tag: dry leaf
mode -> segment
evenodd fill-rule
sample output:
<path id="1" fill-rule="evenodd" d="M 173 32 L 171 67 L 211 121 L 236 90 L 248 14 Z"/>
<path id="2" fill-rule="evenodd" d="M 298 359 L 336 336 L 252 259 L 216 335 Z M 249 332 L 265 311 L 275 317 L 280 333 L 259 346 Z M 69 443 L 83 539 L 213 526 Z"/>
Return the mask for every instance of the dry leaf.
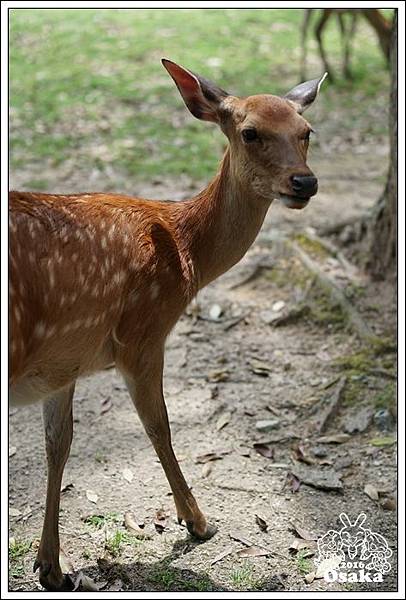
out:
<path id="1" fill-rule="evenodd" d="M 108 396 L 101 401 L 101 404 L 100 415 L 103 415 L 107 413 L 112 407 L 112 401 L 110 396 Z"/>
<path id="2" fill-rule="evenodd" d="M 154 521 L 154 525 L 157 532 L 161 534 L 165 529 L 167 526 L 167 521 L 168 515 L 164 509 L 159 509 L 156 513 Z"/>
<path id="3" fill-rule="evenodd" d="M 291 491 L 295 493 L 299 491 L 301 483 L 300 479 L 293 474 L 292 472 L 288 472 L 286 477 L 287 481 L 290 485 Z"/>
<path id="4" fill-rule="evenodd" d="M 272 305 L 272 310 L 275 312 L 280 312 L 285 306 L 285 302 L 281 300 L 276 302 Z"/>
<path id="5" fill-rule="evenodd" d="M 317 443 L 332 444 L 339 444 L 344 443 L 349 440 L 351 436 L 348 434 L 342 433 L 341 433 L 333 435 L 319 437 L 316 441 Z"/>
<path id="6" fill-rule="evenodd" d="M 300 525 L 295 522 L 291 522 L 290 524 L 292 529 L 303 539 L 306 540 L 313 541 L 318 539 L 318 536 L 301 527 Z"/>
<path id="7" fill-rule="evenodd" d="M 256 557 L 267 556 L 271 554 L 271 551 L 264 548 L 259 547 L 255 546 L 249 546 L 251 547 L 244 548 L 238 551 L 237 552 L 236 554 L 241 557 Z"/>
<path id="8" fill-rule="evenodd" d="M 305 453 L 303 445 L 299 444 L 293 448 L 294 459 L 298 461 L 303 462 L 306 464 L 311 465 L 315 463 L 315 462 L 310 456 Z"/>
<path id="9" fill-rule="evenodd" d="M 138 539 L 148 539 L 148 536 L 144 530 L 144 524 L 137 522 L 134 516 L 131 512 L 127 511 L 124 515 L 124 524 L 127 530 Z"/>
<path id="10" fill-rule="evenodd" d="M 315 571 L 312 572 L 305 575 L 305 579 L 306 583 L 310 584 L 314 581 L 315 577 Z"/>
<path id="11" fill-rule="evenodd" d="M 316 543 L 314 540 L 310 540 L 298 538 L 294 538 L 288 549 L 298 552 L 302 550 L 310 548 L 314 548 L 316 547 Z"/>
<path id="12" fill-rule="evenodd" d="M 256 523 L 261 531 L 266 532 L 267 532 L 268 526 L 267 522 L 261 517 L 259 515 L 255 514 L 255 519 Z"/>
<path id="13" fill-rule="evenodd" d="M 126 468 L 125 468 L 122 473 L 124 479 L 129 483 L 131 483 L 132 482 L 134 477 L 132 472 L 130 469 Z"/>
<path id="14" fill-rule="evenodd" d="M 217 555 L 215 557 L 211 562 L 210 564 L 211 566 L 215 564 L 223 559 L 229 555 L 232 554 L 233 550 L 233 548 L 227 548 L 227 549 L 223 551 Z"/>
<path id="15" fill-rule="evenodd" d="M 229 412 L 223 412 L 219 417 L 216 423 L 216 430 L 219 431 L 225 427 L 230 421 L 231 417 L 231 413 Z"/>
<path id="16" fill-rule="evenodd" d="M 23 514 L 22 513 L 21 511 L 15 508 L 11 507 L 10 509 L 9 507 L 9 515 L 11 518 L 15 518 L 18 517 Z"/>
<path id="17" fill-rule="evenodd" d="M 388 497 L 381 501 L 381 507 L 385 510 L 391 511 L 395 511 L 397 507 L 396 502 L 394 498 Z"/>
<path id="18" fill-rule="evenodd" d="M 9 446 L 9 450 L 8 454 L 9 458 L 16 454 L 17 448 L 14 446 Z"/>
<path id="19" fill-rule="evenodd" d="M 72 483 L 70 483 L 61 488 L 61 492 L 59 493 L 63 494 L 74 488 L 76 486 Z"/>
<path id="20" fill-rule="evenodd" d="M 375 486 L 374 486 L 371 484 L 366 484 L 364 488 L 364 493 L 368 496 L 373 500 L 377 501 L 379 500 L 379 496 L 378 491 Z"/>
<path id="21" fill-rule="evenodd" d="M 74 591 L 99 591 L 99 585 L 98 585 L 89 577 L 80 572 L 77 579 L 75 584 Z"/>
<path id="22" fill-rule="evenodd" d="M 269 459 L 273 459 L 274 457 L 274 448 L 268 444 L 262 443 L 255 443 L 253 446 L 257 453 L 264 457 Z"/>
<path id="23" fill-rule="evenodd" d="M 59 561 L 60 567 L 63 573 L 73 573 L 74 569 L 72 562 L 70 558 L 61 547 L 60 549 L 59 556 Z"/>
<path id="24" fill-rule="evenodd" d="M 208 477 L 212 471 L 212 465 L 209 463 L 207 463 L 203 465 L 202 470 L 202 478 Z"/>
<path id="25" fill-rule="evenodd" d="M 86 492 L 86 496 L 89 501 L 96 504 L 98 500 L 98 496 L 95 492 L 91 490 L 87 490 Z"/>
<path id="26" fill-rule="evenodd" d="M 209 382 L 213 382 L 215 383 L 220 382 L 224 382 L 228 380 L 230 376 L 230 372 L 226 369 L 217 369 L 209 372 L 207 377 Z"/>
<path id="27" fill-rule="evenodd" d="M 250 540 L 243 535 L 238 532 L 234 531 L 229 533 L 230 537 L 234 540 L 239 542 L 247 546 L 252 546 L 253 544 Z"/>
<path id="28" fill-rule="evenodd" d="M 254 374 L 261 375 L 261 376 L 268 377 L 272 369 L 271 365 L 262 361 L 255 359 L 253 359 L 250 364 L 251 369 Z"/>
<path id="29" fill-rule="evenodd" d="M 195 462 L 198 463 L 203 463 L 203 464 L 208 462 L 222 459 L 224 456 L 230 453 L 230 451 L 218 451 L 216 452 L 211 452 L 200 455 L 196 457 Z"/>

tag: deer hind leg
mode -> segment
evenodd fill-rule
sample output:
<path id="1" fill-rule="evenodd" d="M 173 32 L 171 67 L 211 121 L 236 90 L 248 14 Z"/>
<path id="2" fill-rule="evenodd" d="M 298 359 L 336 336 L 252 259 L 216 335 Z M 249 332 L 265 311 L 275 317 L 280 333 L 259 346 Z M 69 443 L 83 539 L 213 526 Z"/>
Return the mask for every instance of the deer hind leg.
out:
<path id="1" fill-rule="evenodd" d="M 306 77 L 307 55 L 307 38 L 308 30 L 310 22 L 311 14 L 313 9 L 305 9 L 302 23 L 301 28 L 301 52 L 300 73 L 300 77 L 301 81 L 305 81 Z"/>
<path id="2" fill-rule="evenodd" d="M 69 591 L 73 589 L 73 583 L 68 575 L 63 575 L 59 563 L 59 512 L 61 483 L 64 467 L 69 454 L 72 438 L 73 429 L 72 410 L 72 401 L 75 384 L 58 392 L 50 399 L 44 402 L 43 409 L 43 415 L 48 468 L 47 491 L 45 515 L 41 540 L 36 560 L 34 564 L 34 572 L 39 568 L 39 577 L 41 585 L 49 591 Z"/>
<path id="3" fill-rule="evenodd" d="M 319 49 L 320 55 L 322 59 L 325 71 L 329 72 L 329 80 L 333 81 L 334 79 L 332 71 L 327 59 L 323 44 L 322 35 L 323 30 L 326 24 L 332 13 L 332 9 L 326 9 L 322 10 L 322 14 L 319 20 L 316 25 L 315 30 L 315 35 L 318 42 Z"/>
<path id="4" fill-rule="evenodd" d="M 163 362 L 163 352 L 154 355 L 149 355 L 140 372 L 140 368 L 134 369 L 124 361 L 118 368 L 122 369 L 128 390 L 148 436 L 159 458 L 173 493 L 179 523 L 185 522 L 190 533 L 199 539 L 205 540 L 210 538 L 218 531 L 215 527 L 207 524 L 206 519 L 201 511 L 186 482 L 178 463 L 171 444 L 171 436 L 166 407 L 163 394 L 162 384 Z"/>

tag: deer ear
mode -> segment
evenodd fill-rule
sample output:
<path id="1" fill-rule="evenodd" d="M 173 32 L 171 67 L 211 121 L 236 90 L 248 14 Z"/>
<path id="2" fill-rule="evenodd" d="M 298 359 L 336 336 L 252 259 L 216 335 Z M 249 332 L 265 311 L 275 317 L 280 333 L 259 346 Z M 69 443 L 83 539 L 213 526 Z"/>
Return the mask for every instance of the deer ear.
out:
<path id="1" fill-rule="evenodd" d="M 208 121 L 219 123 L 219 107 L 223 99 L 229 94 L 209 81 L 187 70 L 173 62 L 167 59 L 163 58 L 162 63 L 174 81 L 185 103 L 189 110 L 196 118 Z"/>
<path id="2" fill-rule="evenodd" d="M 301 114 L 314 102 L 319 92 L 321 85 L 327 76 L 327 72 L 320 78 L 307 81 L 298 85 L 285 95 L 284 98 L 292 102 L 295 106 L 298 113 Z"/>

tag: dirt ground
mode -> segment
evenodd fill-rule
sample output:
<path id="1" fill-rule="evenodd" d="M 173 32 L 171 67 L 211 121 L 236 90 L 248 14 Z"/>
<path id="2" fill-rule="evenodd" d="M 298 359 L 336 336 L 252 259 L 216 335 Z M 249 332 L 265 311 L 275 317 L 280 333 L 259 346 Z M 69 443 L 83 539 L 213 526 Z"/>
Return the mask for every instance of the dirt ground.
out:
<path id="1" fill-rule="evenodd" d="M 258 239 L 241 263 L 200 293 L 167 341 L 165 389 L 175 451 L 189 484 L 210 521 L 218 526 L 218 533 L 206 543 L 196 543 L 176 521 L 176 514 L 163 471 L 146 437 L 121 380 L 114 370 L 100 372 L 77 383 L 74 408 L 74 441 L 64 477 L 60 520 L 62 548 L 75 580 L 81 572 L 93 580 L 99 590 L 161 590 L 200 591 L 213 590 L 308 591 L 342 589 L 383 591 L 396 590 L 396 511 L 383 509 L 396 491 L 396 447 L 393 430 L 382 432 L 372 418 L 364 431 L 347 434 L 342 443 L 321 443 L 318 438 L 343 433 L 365 407 L 376 412 L 376 399 L 384 395 L 395 367 L 395 355 L 386 355 L 386 366 L 379 362 L 360 367 L 362 374 L 337 368 L 340 359 L 365 351 L 353 331 L 335 319 L 335 307 L 323 319 L 303 318 L 279 327 L 272 324 L 272 313 L 289 309 L 303 298 L 303 274 L 297 256 L 290 254 L 283 239 L 361 214 L 378 198 L 386 171 L 385 149 L 360 156 L 314 156 L 312 164 L 320 179 L 320 192 L 304 211 L 291 211 L 274 202 Z M 10 409 L 10 536 L 25 549 L 11 560 L 10 590 L 41 590 L 32 568 L 44 514 L 46 472 L 40 406 Z M 392 551 L 391 570 L 382 583 L 328 583 L 319 578 L 307 584 L 305 574 L 314 571 L 315 547 L 310 540 L 340 526 L 339 515 L 344 511 L 353 521 L 362 511 L 367 517 L 366 527 L 384 536 Z M 360 312 L 379 337 L 395 330 L 396 306 L 388 284 L 372 284 L 356 272 L 359 293 L 356 298 Z M 76 173 L 48 173 L 50 191 L 103 188 L 102 180 L 90 182 Z M 318 420 L 344 375 L 349 393 L 320 433 L 317 427 Z M 338 491 L 304 484 L 310 470 L 339 477 Z M 138 540 L 124 531 L 123 514 L 130 510 L 143 523 L 148 539 Z M 148 197 L 167 197 L 169 182 L 136 191 Z M 332 258 L 323 261 L 323 266 L 340 284 L 347 276 Z M 193 185 L 186 180 L 176 184 L 172 198 L 192 193 Z M 156 531 L 154 518 L 160 508 L 169 514 L 163 533 Z M 245 556 L 238 553 L 250 545 L 267 549 L 267 556 Z M 130 183 L 111 171 L 109 179 L 120 183 L 115 187 L 130 193 Z M 257 421 L 275 421 L 268 432 L 258 431 Z M 24 188 L 24 172 L 11 182 L 11 188 Z M 302 538 L 303 551 L 289 549 L 294 538 Z M 263 441 L 269 458 L 258 453 L 253 445 Z M 256 520 L 256 514 L 266 521 L 268 531 L 262 531 Z M 364 492 L 366 484 L 379 494 L 378 500 Z M 208 453 L 217 453 L 217 460 L 205 462 Z"/>

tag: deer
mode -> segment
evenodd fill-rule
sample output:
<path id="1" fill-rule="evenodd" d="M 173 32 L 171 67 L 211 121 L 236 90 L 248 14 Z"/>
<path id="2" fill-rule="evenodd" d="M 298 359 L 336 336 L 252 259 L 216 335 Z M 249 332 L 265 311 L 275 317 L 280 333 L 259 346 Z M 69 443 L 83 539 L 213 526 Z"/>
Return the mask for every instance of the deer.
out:
<path id="1" fill-rule="evenodd" d="M 303 209 L 317 192 L 318 180 L 307 164 L 307 154 L 312 126 L 301 114 L 315 101 L 325 76 L 297 85 L 283 97 L 267 94 L 240 97 L 229 94 L 215 84 L 164 57 L 162 64 L 175 83 L 186 106 L 194 117 L 217 125 L 226 136 L 228 143 L 217 173 L 204 190 L 192 198 L 176 202 L 151 200 L 114 193 L 85 193 L 65 195 L 11 191 L 9 205 L 10 227 L 10 398 L 15 405 L 42 402 L 47 462 L 47 488 L 43 528 L 34 569 L 39 571 L 39 583 L 48 591 L 71 591 L 74 582 L 59 566 L 59 511 L 61 482 L 73 435 L 72 402 L 76 381 L 80 377 L 114 364 L 123 377 L 136 410 L 163 468 L 172 491 L 179 525 L 185 524 L 189 533 L 199 540 L 209 540 L 218 529 L 208 522 L 187 484 L 172 448 L 170 427 L 163 392 L 163 373 L 165 340 L 189 303 L 200 289 L 229 269 L 241 259 L 255 239 L 273 200 L 280 199 L 289 209 Z"/>
<path id="2" fill-rule="evenodd" d="M 344 78 L 348 80 L 353 78 L 350 66 L 351 50 L 351 46 L 356 30 L 357 21 L 359 16 L 363 16 L 375 31 L 379 44 L 387 63 L 389 63 L 391 28 L 391 23 L 382 13 L 379 9 L 330 8 L 320 10 L 320 14 L 317 14 L 314 29 L 314 34 L 318 42 L 319 52 L 325 69 L 329 74 L 329 79 L 332 83 L 334 80 L 333 72 L 328 61 L 326 53 L 324 48 L 322 35 L 328 22 L 332 17 L 336 16 L 338 21 L 343 48 L 343 62 L 342 69 Z M 307 48 L 307 37 L 312 15 L 317 11 L 314 9 L 305 9 L 301 29 L 301 56 L 300 77 L 304 80 L 306 76 Z M 345 16 L 349 17 L 348 22 L 346 21 Z"/>

